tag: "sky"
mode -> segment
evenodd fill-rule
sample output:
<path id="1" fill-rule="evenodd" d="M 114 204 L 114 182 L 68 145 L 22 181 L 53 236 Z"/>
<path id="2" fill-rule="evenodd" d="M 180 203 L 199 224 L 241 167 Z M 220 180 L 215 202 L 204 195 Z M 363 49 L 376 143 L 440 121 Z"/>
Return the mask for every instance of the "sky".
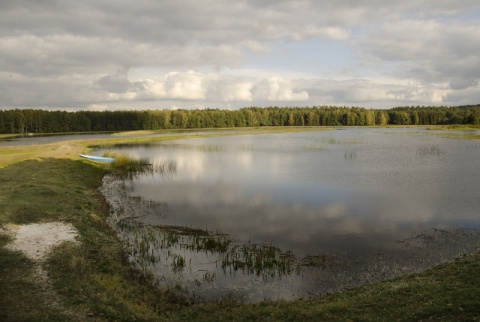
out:
<path id="1" fill-rule="evenodd" d="M 240 0 L 232 1 L 210 0 L 0 0 L 0 109 L 25 108 L 57 109 L 70 111 L 91 110 L 202 109 L 206 108 L 235 109 L 251 106 L 356 106 L 368 108 L 389 108 L 397 106 L 454 106 L 480 103 L 480 2 L 476 0 L 410 0 L 394 1 L 372 0 Z"/>

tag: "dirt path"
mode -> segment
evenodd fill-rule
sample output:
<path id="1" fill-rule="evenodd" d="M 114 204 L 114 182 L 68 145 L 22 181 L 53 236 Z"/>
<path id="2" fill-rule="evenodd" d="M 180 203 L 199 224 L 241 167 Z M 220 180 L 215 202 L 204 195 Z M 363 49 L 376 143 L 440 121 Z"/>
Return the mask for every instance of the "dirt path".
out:
<path id="1" fill-rule="evenodd" d="M 20 251 L 30 259 L 41 265 L 47 255 L 53 247 L 58 245 L 64 241 L 74 241 L 77 234 L 76 229 L 70 224 L 58 222 L 54 222 L 50 223 L 37 223 L 19 226 L 8 226 L 8 232 L 15 238 L 7 247 L 9 250 Z"/>
<path id="2" fill-rule="evenodd" d="M 53 248 L 66 241 L 76 242 L 75 239 L 78 234 L 77 230 L 70 224 L 59 222 L 52 222 L 50 223 L 36 223 L 25 225 L 10 225 L 3 231 L 13 237 L 13 241 L 5 247 L 11 250 L 21 252 L 28 258 L 32 260 L 35 266 L 35 280 L 43 291 L 41 295 L 48 298 L 48 303 L 53 307 L 59 310 L 74 320 L 79 321 L 89 320 L 87 317 L 65 306 L 61 298 L 55 291 L 47 272 L 44 268 L 44 263 L 48 255 Z"/>

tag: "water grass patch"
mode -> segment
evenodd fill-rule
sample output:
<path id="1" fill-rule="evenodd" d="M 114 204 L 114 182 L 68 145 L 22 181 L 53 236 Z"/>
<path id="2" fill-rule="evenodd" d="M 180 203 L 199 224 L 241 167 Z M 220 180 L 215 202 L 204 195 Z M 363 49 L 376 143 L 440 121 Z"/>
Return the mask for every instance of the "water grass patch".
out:
<path id="1" fill-rule="evenodd" d="M 124 154 L 117 153 L 113 152 L 106 152 L 103 157 L 113 158 L 112 167 L 117 170 L 124 172 L 134 172 L 139 171 L 144 168 L 151 165 L 149 158 L 137 158 Z"/>
<path id="2" fill-rule="evenodd" d="M 428 156 L 438 156 L 444 153 L 443 149 L 440 148 L 438 144 L 433 144 L 431 145 L 425 145 L 419 146 L 416 152 L 416 155 L 419 156 L 425 157 Z"/>

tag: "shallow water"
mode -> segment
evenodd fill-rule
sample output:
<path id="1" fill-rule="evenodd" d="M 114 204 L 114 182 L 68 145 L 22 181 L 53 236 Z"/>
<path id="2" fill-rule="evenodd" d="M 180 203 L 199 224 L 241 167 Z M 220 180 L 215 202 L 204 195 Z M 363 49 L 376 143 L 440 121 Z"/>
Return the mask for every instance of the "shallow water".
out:
<path id="1" fill-rule="evenodd" d="M 121 152 L 137 157 L 148 157 L 154 166 L 151 172 L 136 175 L 128 179 L 106 178 L 103 190 L 113 209 L 111 221 L 123 238 L 134 264 L 155 276 L 159 282 L 200 298 L 213 299 L 234 294 L 248 301 L 282 298 L 289 299 L 327 292 L 399 274 L 421 270 L 464 253 L 478 249 L 480 223 L 479 144 L 472 141 L 442 138 L 438 132 L 413 129 L 349 129 L 343 130 L 257 135 L 181 140 L 160 144 L 117 148 Z"/>

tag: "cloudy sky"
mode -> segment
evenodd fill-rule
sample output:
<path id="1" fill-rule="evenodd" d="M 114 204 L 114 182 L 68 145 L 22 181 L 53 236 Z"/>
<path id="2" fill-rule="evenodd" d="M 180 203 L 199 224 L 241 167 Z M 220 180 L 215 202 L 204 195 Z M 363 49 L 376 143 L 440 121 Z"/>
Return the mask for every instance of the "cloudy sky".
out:
<path id="1" fill-rule="evenodd" d="M 340 105 L 382 108 L 410 105 L 459 105 L 480 103 L 480 2 L 476 0 L 410 0 L 394 1 L 372 0 L 241 0 L 231 1 L 209 0 L 0 0 L 0 108 L 46 108 L 71 110 L 209 108 L 233 109 L 248 106 L 289 106 Z"/>

